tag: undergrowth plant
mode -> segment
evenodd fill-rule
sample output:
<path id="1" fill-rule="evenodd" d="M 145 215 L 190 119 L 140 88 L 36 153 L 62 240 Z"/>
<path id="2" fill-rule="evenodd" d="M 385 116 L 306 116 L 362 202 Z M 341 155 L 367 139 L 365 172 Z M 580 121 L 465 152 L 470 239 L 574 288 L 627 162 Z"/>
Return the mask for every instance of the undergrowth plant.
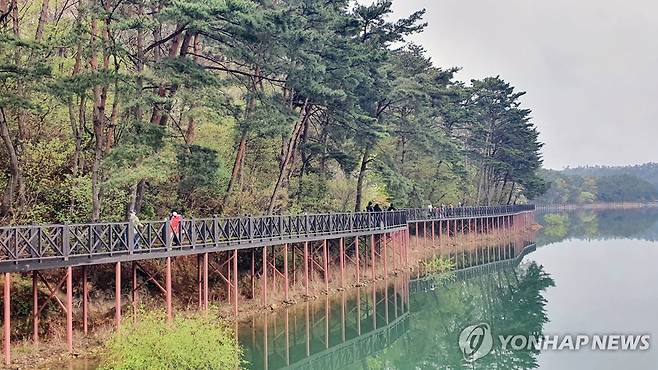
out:
<path id="1" fill-rule="evenodd" d="M 170 324 L 162 313 L 146 312 L 139 315 L 137 320 L 126 320 L 126 325 L 107 342 L 107 358 L 101 369 L 131 370 L 170 369 L 211 370 L 215 369 L 219 370 L 240 368 L 242 352 L 236 340 L 234 332 L 216 315 L 212 314 L 202 315 L 179 315 Z"/>

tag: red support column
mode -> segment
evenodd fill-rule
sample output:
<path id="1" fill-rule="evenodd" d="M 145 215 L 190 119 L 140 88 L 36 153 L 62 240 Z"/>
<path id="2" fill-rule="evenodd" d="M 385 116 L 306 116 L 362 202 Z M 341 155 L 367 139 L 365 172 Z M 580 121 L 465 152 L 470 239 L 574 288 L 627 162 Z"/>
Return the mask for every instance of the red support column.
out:
<path id="1" fill-rule="evenodd" d="M 383 248 L 382 255 L 384 270 L 384 276 L 386 277 L 388 276 L 387 261 L 387 235 L 385 232 L 382 236 Z"/>
<path id="2" fill-rule="evenodd" d="M 405 266 L 404 263 L 404 243 L 403 243 L 401 235 L 399 231 L 398 230 L 395 234 L 396 242 L 398 246 L 399 257 L 400 261 L 400 265 L 403 270 Z"/>
<path id="3" fill-rule="evenodd" d="M 131 292 L 131 298 L 133 309 L 133 318 L 135 318 L 137 314 L 137 292 L 138 288 L 137 273 L 137 264 L 134 260 L 131 264 L 132 285 Z"/>
<path id="4" fill-rule="evenodd" d="M 325 286 L 327 294 L 329 293 L 329 287 L 328 283 L 329 279 L 328 260 L 327 240 L 325 239 L 324 238 L 322 248 L 323 246 L 323 259 L 324 267 L 323 265 L 324 273 Z"/>
<path id="5" fill-rule="evenodd" d="M 38 330 L 40 318 L 39 317 L 38 292 L 38 278 L 37 271 L 33 271 L 32 276 L 33 303 L 33 311 L 32 315 L 33 325 L 33 341 L 35 345 L 38 344 L 38 338 L 39 334 Z"/>
<path id="6" fill-rule="evenodd" d="M 251 278 L 250 276 L 251 284 L 251 298 L 254 299 L 255 297 L 255 251 L 252 247 L 251 252 Z"/>
<path id="7" fill-rule="evenodd" d="M 439 246 L 442 246 L 443 238 L 442 226 L 442 222 L 443 221 L 439 220 L 439 230 L 438 228 L 439 234 Z"/>
<path id="8" fill-rule="evenodd" d="M 267 261 L 267 247 L 265 246 L 263 247 L 262 256 L 263 281 L 261 283 L 262 292 L 263 296 L 263 305 L 266 305 L 268 301 L 267 282 L 267 268 L 268 270 Z"/>
<path id="9" fill-rule="evenodd" d="M 288 301 L 289 299 L 289 282 L 288 261 L 288 245 L 286 242 L 284 245 L 284 270 L 285 290 L 285 300 Z"/>
<path id="10" fill-rule="evenodd" d="M 344 245 L 344 239 L 342 236 L 339 240 L 339 246 L 340 260 L 341 280 L 341 287 L 345 289 L 345 267 L 344 260 L 345 256 Z"/>
<path id="11" fill-rule="evenodd" d="M 82 299 L 83 319 L 83 332 L 86 336 L 88 332 L 88 302 L 89 292 L 88 275 L 87 277 L 88 272 L 86 266 L 82 266 L 82 271 L 83 295 Z"/>
<path id="12" fill-rule="evenodd" d="M 427 222 L 423 222 L 423 232 L 424 244 L 427 244 L 428 237 L 427 236 Z"/>
<path id="13" fill-rule="evenodd" d="M 234 314 L 236 318 L 238 314 L 238 271 L 237 267 L 238 257 L 238 251 L 236 248 L 233 253 L 233 287 L 234 309 Z M 236 332 L 236 337 L 237 335 L 237 330 Z"/>
<path id="14" fill-rule="evenodd" d="M 374 234 L 371 234 L 370 238 L 371 256 L 371 271 L 372 279 L 375 280 L 376 274 L 375 261 L 376 263 L 375 254 L 375 247 Z"/>
<path id="15" fill-rule="evenodd" d="M 72 289 L 73 291 L 72 282 L 72 267 L 67 267 L 66 290 L 66 308 L 67 328 L 66 332 L 67 340 L 67 349 L 69 353 L 73 353 L 73 321 L 72 312 L 73 308 L 72 299 Z"/>
<path id="16" fill-rule="evenodd" d="M 310 295 L 309 294 L 309 271 L 308 250 L 308 241 L 304 241 L 304 281 L 306 296 Z"/>
<path id="17" fill-rule="evenodd" d="M 396 245 L 395 238 L 395 232 L 391 232 L 391 254 L 393 257 L 393 271 L 397 270 L 398 268 L 398 263 L 396 259 L 395 258 L 395 248 L 400 249 L 400 247 Z M 416 247 L 418 247 L 418 223 L 416 223 Z"/>
<path id="18" fill-rule="evenodd" d="M 415 239 L 416 244 L 416 248 L 418 248 L 419 240 L 419 231 L 418 222 L 415 222 L 415 235 L 416 241 Z"/>
<path id="19" fill-rule="evenodd" d="M 404 229 L 406 230 L 400 231 L 401 235 L 403 247 L 404 257 L 405 263 L 405 267 L 408 267 L 409 263 L 408 258 L 408 241 L 407 234 L 408 230 Z M 435 226 L 434 224 L 433 227 Z"/>
<path id="20" fill-rule="evenodd" d="M 166 262 L 165 285 L 165 290 L 166 290 L 165 294 L 167 321 L 171 323 L 173 319 L 172 304 L 172 287 L 171 264 L 171 257 L 166 257 Z"/>
<path id="21" fill-rule="evenodd" d="M 432 246 L 430 247 L 434 248 L 435 246 L 435 221 L 431 221 L 430 223 L 432 226 L 431 234 L 432 238 Z"/>
<path id="22" fill-rule="evenodd" d="M 9 365 L 11 361 L 10 342 L 10 334 L 11 336 L 10 327 L 10 318 L 11 314 L 10 309 L 10 286 L 11 282 L 10 273 L 5 273 L 4 276 L 3 299 L 4 303 L 3 318 L 3 339 L 4 361 L 5 365 Z"/>
<path id="23" fill-rule="evenodd" d="M 276 267 L 276 260 L 277 254 L 275 246 L 272 246 L 272 258 L 271 262 L 272 268 L 272 288 L 275 292 L 276 290 L 277 270 Z"/>
<path id="24" fill-rule="evenodd" d="M 199 253 L 196 257 L 197 257 L 197 281 L 198 303 L 198 310 L 202 310 L 203 308 L 203 286 L 202 263 L 201 261 L 202 257 Z"/>
<path id="25" fill-rule="evenodd" d="M 115 266 L 115 327 L 120 330 L 121 318 L 121 263 L 116 261 Z"/>
<path id="26" fill-rule="evenodd" d="M 204 253 L 203 258 L 203 309 L 207 311 L 209 307 L 209 283 L 208 279 L 209 279 L 208 273 L 209 255 L 208 253 Z"/>
<path id="27" fill-rule="evenodd" d="M 356 271 L 356 275 L 357 285 L 361 284 L 360 283 L 360 274 L 359 249 L 359 236 L 355 237 L 355 257 Z"/>

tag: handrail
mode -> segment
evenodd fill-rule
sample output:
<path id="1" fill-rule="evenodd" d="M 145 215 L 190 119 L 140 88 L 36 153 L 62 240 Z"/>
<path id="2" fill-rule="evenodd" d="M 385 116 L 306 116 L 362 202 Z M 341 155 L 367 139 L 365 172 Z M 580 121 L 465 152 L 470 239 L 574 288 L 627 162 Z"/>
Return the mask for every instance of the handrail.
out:
<path id="1" fill-rule="evenodd" d="M 454 219 L 458 219 L 480 217 L 487 217 L 513 214 L 523 212 L 535 211 L 535 205 L 501 205 L 499 206 L 485 206 L 463 207 L 452 207 L 444 206 L 432 208 L 428 208 L 406 209 L 407 213 L 407 221 L 411 222 Z"/>

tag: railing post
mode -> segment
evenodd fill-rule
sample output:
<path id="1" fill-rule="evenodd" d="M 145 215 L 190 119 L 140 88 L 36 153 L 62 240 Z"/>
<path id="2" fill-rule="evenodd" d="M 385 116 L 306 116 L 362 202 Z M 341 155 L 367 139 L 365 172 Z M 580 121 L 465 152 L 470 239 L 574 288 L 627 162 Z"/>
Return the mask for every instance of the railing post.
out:
<path id="1" fill-rule="evenodd" d="M 70 251 L 70 232 L 68 223 L 63 225 L 62 234 L 63 248 L 64 260 L 68 260 L 69 259 Z"/>
<path id="2" fill-rule="evenodd" d="M 172 235 L 174 231 L 173 231 L 171 227 L 171 223 L 169 218 L 168 217 L 165 221 L 165 226 L 164 224 L 165 232 L 165 246 L 167 251 L 171 250 L 172 244 Z"/>
<path id="3" fill-rule="evenodd" d="M 250 215 L 248 218 L 248 228 L 249 238 L 250 242 L 253 242 L 254 238 L 254 220 L 252 216 Z"/>
<path id="4" fill-rule="evenodd" d="M 219 224 L 218 220 L 217 215 L 213 215 L 213 229 L 214 245 L 216 248 L 219 244 Z"/>
<path id="5" fill-rule="evenodd" d="M 306 212 L 304 215 L 305 229 L 305 231 L 307 236 L 310 236 L 310 231 L 309 224 L 308 215 Z"/>
<path id="6" fill-rule="evenodd" d="M 196 247 L 197 233 L 196 222 L 194 218 L 193 217 L 190 221 L 190 230 L 191 228 L 190 236 L 190 240 L 192 249 L 195 249 Z"/>
<path id="7" fill-rule="evenodd" d="M 135 230 L 133 221 L 129 220 L 128 224 L 127 237 L 128 238 L 127 243 L 129 254 L 133 254 L 134 248 L 134 234 Z"/>

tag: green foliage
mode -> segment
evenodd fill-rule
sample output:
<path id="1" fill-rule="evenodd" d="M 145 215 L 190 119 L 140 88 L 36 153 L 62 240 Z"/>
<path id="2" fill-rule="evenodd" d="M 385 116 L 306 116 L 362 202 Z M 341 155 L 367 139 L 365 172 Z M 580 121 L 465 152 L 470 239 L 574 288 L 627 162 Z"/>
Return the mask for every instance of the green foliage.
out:
<path id="1" fill-rule="evenodd" d="M 436 273 L 440 274 L 454 271 L 456 267 L 455 262 L 451 258 L 443 256 L 438 256 L 421 262 L 422 265 L 426 272 L 431 273 Z"/>
<path id="2" fill-rule="evenodd" d="M 215 369 L 220 370 L 238 368 L 240 364 L 241 352 L 233 333 L 225 324 L 214 315 L 194 316 L 177 316 L 170 325 L 162 314 L 154 313 L 140 313 L 137 320 L 126 320 L 127 324 L 107 342 L 107 356 L 103 368 L 120 370 L 175 369 L 206 370 Z"/>
<path id="3" fill-rule="evenodd" d="M 548 203 L 592 203 L 596 201 L 605 202 L 650 202 L 658 199 L 658 190 L 655 185 L 644 179 L 628 174 L 593 176 L 583 176 L 574 174 L 579 171 L 567 170 L 562 171 L 542 170 L 540 174 L 550 186 L 547 192 L 539 198 L 537 202 Z M 613 173 L 613 171 L 581 171 L 585 173 L 600 174 Z"/>
<path id="4" fill-rule="evenodd" d="M 172 207 L 193 215 L 352 210 L 372 201 L 401 208 L 434 204 L 526 202 L 546 190 L 543 180 L 535 175 L 541 163 L 537 131 L 513 86 L 497 76 L 465 83 L 455 79 L 458 68 L 443 69 L 431 61 L 423 47 L 408 42 L 408 37 L 425 29 L 424 9 L 394 20 L 392 2 L 383 0 L 367 5 L 346 1 L 317 1 L 182 0 L 157 4 L 134 2 L 77 2 L 55 20 L 46 16 L 42 35 L 37 37 L 40 4 L 29 0 L 15 27 L 0 28 L 0 126 L 9 138 L 0 142 L 0 192 L 10 191 L 9 203 L 0 205 L 0 220 L 4 223 L 107 221 L 125 220 L 128 207 L 135 207 L 142 219 L 162 218 Z"/>

